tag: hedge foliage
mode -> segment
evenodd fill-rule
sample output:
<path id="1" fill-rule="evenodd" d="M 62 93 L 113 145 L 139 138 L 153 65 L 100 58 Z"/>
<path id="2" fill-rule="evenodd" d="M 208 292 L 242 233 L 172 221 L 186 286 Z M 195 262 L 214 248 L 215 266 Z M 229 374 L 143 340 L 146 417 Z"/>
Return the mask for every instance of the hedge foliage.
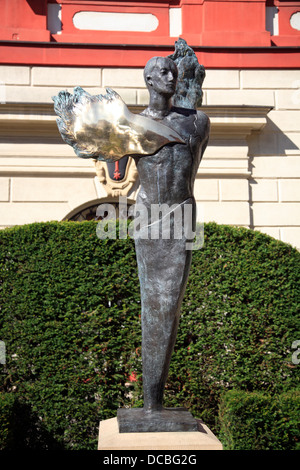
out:
<path id="1" fill-rule="evenodd" d="M 225 449 L 234 450 L 300 450 L 299 433 L 300 401 L 300 391 L 294 390 L 273 396 L 259 392 L 250 392 L 231 390 L 225 394 L 221 401 L 220 412 L 221 427 L 219 436 Z"/>
<path id="2" fill-rule="evenodd" d="M 14 227 L 0 232 L 0 288 L 1 295 L 0 338 L 6 345 L 6 364 L 0 364 L 0 402 L 10 400 L 11 413 L 2 432 L 8 447 L 52 449 L 97 449 L 98 421 L 115 416 L 118 406 L 142 406 L 140 299 L 136 260 L 133 240 L 99 240 L 96 235 L 96 222 L 50 222 Z M 292 343 L 299 338 L 299 281 L 300 253 L 290 246 L 258 232 L 209 223 L 204 228 L 205 241 L 202 250 L 194 251 L 192 266 L 182 310 L 181 320 L 165 395 L 165 406 L 186 406 L 215 432 L 219 432 L 218 409 L 222 394 L 227 390 L 259 391 L 274 396 L 298 387 L 299 367 L 292 362 Z M 128 380 L 131 375 L 136 375 L 137 381 Z"/>
<path id="3" fill-rule="evenodd" d="M 0 394 L 0 449 L 8 449 L 12 446 L 13 436 L 12 421 L 13 423 L 12 413 L 14 398 L 13 394 Z"/>

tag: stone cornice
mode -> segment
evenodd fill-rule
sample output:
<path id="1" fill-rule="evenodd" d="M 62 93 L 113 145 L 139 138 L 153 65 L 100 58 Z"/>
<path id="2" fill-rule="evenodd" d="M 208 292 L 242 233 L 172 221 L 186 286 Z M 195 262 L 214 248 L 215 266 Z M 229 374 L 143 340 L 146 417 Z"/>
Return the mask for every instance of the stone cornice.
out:
<path id="1" fill-rule="evenodd" d="M 49 176 L 85 177 L 95 176 L 95 168 L 93 162 L 76 157 L 71 147 L 65 144 L 60 137 L 56 123 L 56 117 L 52 104 L 16 103 L 8 103 L 0 105 L 0 175 Z M 250 178 L 247 137 L 253 132 L 261 132 L 267 121 L 267 115 L 272 108 L 264 106 L 204 106 L 200 109 L 209 116 L 211 121 L 211 132 L 209 145 L 201 163 L 197 178 L 213 178 L 217 176 L 225 178 Z M 129 106 L 130 110 L 135 113 L 141 112 L 145 108 L 141 106 Z"/>
<path id="2" fill-rule="evenodd" d="M 0 120 L 1 124 L 0 135 L 12 136 L 37 135 L 45 134 L 45 136 L 59 136 L 56 124 L 56 116 L 54 112 L 52 104 L 18 103 L 8 103 L 0 105 Z M 255 130 L 260 130 L 265 126 L 267 114 L 273 107 L 261 106 L 251 106 L 247 105 L 241 106 L 202 106 L 201 110 L 209 116 L 211 121 L 211 130 L 212 134 L 224 133 L 228 134 L 228 132 L 242 134 L 249 134 Z M 128 105 L 129 109 L 136 114 L 140 112 L 146 107 L 137 105 Z"/>

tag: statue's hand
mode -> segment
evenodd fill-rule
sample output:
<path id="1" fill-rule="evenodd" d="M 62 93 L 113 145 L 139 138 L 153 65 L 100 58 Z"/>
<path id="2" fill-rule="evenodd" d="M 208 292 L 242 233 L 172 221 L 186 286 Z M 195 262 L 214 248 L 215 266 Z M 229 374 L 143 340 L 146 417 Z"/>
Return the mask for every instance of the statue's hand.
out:
<path id="1" fill-rule="evenodd" d="M 76 87 L 73 95 L 65 91 L 60 92 L 57 96 L 53 97 L 55 111 L 59 117 L 57 121 L 59 130 L 64 141 L 72 146 L 77 156 L 84 158 L 95 158 L 99 160 L 116 161 L 126 155 L 150 155 L 166 144 L 174 142 L 184 143 L 180 136 L 167 126 L 143 116 L 131 113 L 119 95 L 108 87 L 106 95 L 98 95 L 92 96 L 80 87 Z"/>

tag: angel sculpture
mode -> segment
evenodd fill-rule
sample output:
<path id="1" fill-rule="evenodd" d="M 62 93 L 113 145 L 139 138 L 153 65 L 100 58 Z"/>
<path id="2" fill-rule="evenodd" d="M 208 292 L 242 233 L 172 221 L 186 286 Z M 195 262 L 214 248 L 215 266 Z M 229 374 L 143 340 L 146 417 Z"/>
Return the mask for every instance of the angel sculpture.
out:
<path id="1" fill-rule="evenodd" d="M 196 210 L 193 188 L 198 168 L 209 138 L 209 119 L 203 112 L 192 109 L 172 106 L 172 98 L 175 92 L 178 72 L 175 62 L 169 57 L 154 57 L 145 65 L 144 76 L 150 97 L 149 106 L 139 115 L 133 115 L 115 92 L 108 90 L 106 96 L 91 97 L 80 88 L 75 89 L 74 97 L 63 91 L 55 99 L 55 109 L 59 116 L 58 126 L 64 140 L 71 145 L 79 157 L 105 159 L 114 161 L 130 154 L 135 160 L 140 180 L 140 188 L 137 198 L 137 205 L 142 205 L 150 212 L 153 207 L 169 207 L 171 216 L 179 208 L 191 207 L 190 227 L 194 227 Z M 151 226 L 158 226 L 157 237 L 145 236 L 136 238 L 135 243 L 141 294 L 142 351 L 144 408 L 118 409 L 119 432 L 144 432 L 197 431 L 197 422 L 187 410 L 179 408 L 168 409 L 163 407 L 163 396 L 178 327 L 181 305 L 185 290 L 191 262 L 192 251 L 187 249 L 188 233 L 184 230 L 180 238 L 174 236 L 175 217 L 170 217 L 170 238 L 163 237 L 161 225 L 161 215 L 158 211 L 157 217 L 149 219 L 149 225 L 143 228 L 145 233 Z"/>

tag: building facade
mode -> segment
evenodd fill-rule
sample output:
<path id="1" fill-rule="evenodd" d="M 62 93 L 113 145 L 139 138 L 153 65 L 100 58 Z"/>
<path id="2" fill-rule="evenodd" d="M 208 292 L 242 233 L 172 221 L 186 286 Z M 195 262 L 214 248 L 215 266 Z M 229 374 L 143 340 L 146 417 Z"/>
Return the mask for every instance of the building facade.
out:
<path id="1" fill-rule="evenodd" d="M 193 49 L 206 70 L 202 109 L 211 118 L 211 137 L 196 178 L 195 189 L 199 220 L 246 227 L 261 231 L 300 248 L 300 2 L 280 0 L 170 0 L 134 1 L 58 0 L 1 0 L 2 21 L 0 35 L 0 227 L 43 221 L 93 218 L 98 205 L 104 202 L 117 204 L 120 195 L 127 196 L 129 203 L 134 203 L 139 186 L 137 173 L 132 160 L 117 168 L 76 157 L 72 149 L 62 141 L 57 129 L 52 97 L 65 88 L 70 93 L 77 84 L 92 94 L 104 93 L 107 86 L 117 90 L 132 112 L 139 112 L 148 104 L 148 96 L 143 77 L 144 64 L 153 56 L 166 56 L 173 53 L 175 40 L 182 36 Z"/>

